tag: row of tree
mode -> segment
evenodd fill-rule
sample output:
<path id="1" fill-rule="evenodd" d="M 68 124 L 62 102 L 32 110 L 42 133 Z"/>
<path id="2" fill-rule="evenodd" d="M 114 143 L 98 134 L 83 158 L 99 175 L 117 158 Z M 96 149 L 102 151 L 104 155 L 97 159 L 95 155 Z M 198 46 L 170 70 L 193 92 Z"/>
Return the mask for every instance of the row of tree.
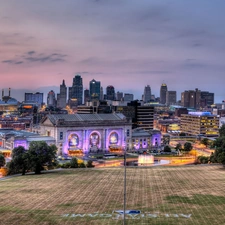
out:
<path id="1" fill-rule="evenodd" d="M 220 129 L 219 130 L 219 134 L 220 134 L 219 138 L 218 138 L 214 141 L 212 145 L 215 149 L 215 151 L 210 157 L 210 162 L 215 163 L 223 163 L 221 164 L 225 165 L 225 125 L 222 125 Z"/>
<path id="2" fill-rule="evenodd" d="M 22 175 L 24 175 L 26 171 L 32 171 L 36 173 L 34 174 L 40 174 L 44 166 L 49 166 L 54 165 L 55 162 L 56 164 L 56 155 L 57 147 L 54 145 L 47 145 L 47 143 L 43 141 L 34 141 L 29 144 L 29 149 L 27 150 L 22 146 L 17 147 L 13 149 L 12 154 L 12 159 L 7 165 L 9 175 L 10 174 L 20 173 L 21 171 Z"/>
<path id="3" fill-rule="evenodd" d="M 5 162 L 5 158 L 3 154 L 2 153 L 1 151 L 0 154 L 0 168 L 4 166 L 6 161 Z"/>

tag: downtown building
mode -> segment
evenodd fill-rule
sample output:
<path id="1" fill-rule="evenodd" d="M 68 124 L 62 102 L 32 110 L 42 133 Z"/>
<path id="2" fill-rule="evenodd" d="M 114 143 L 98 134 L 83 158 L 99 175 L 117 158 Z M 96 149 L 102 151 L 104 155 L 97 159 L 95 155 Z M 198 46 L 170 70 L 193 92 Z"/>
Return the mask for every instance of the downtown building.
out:
<path id="1" fill-rule="evenodd" d="M 61 93 L 57 94 L 57 107 L 60 108 L 66 108 L 67 102 L 67 88 L 65 84 L 65 80 L 63 80 L 61 85 L 60 86 L 60 92 Z"/>
<path id="2" fill-rule="evenodd" d="M 35 93 L 25 93 L 25 102 L 33 102 L 37 103 L 39 107 L 43 104 L 43 93 L 37 92 Z"/>
<path id="3" fill-rule="evenodd" d="M 192 108 L 198 109 L 206 107 L 211 105 L 214 104 L 214 93 L 211 93 L 207 91 L 201 91 L 196 88 L 195 90 L 191 90 L 182 92 L 181 95 L 181 104 L 183 107 Z"/>
<path id="4" fill-rule="evenodd" d="M 167 91 L 166 94 L 166 104 L 167 106 L 174 105 L 176 104 L 177 100 L 177 95 L 176 91 Z"/>
<path id="5" fill-rule="evenodd" d="M 101 82 L 99 81 L 97 81 L 93 79 L 89 82 L 90 99 L 91 100 L 100 100 L 100 98 L 103 98 L 103 90 L 101 93 Z"/>
<path id="6" fill-rule="evenodd" d="M 109 152 L 110 150 L 115 148 L 123 150 L 131 145 L 131 122 L 127 120 L 125 116 L 121 114 L 112 113 L 108 114 L 66 114 L 68 115 L 60 114 L 54 114 L 48 115 L 41 121 L 40 126 L 40 131 L 42 135 L 53 137 L 56 141 L 56 145 L 58 149 L 58 155 L 72 155 L 78 151 L 82 152 L 84 154 L 90 153 L 105 152 Z"/>
<path id="7" fill-rule="evenodd" d="M 162 104 L 166 104 L 166 100 L 167 86 L 165 83 L 163 83 L 160 88 L 160 103 Z"/>
<path id="8" fill-rule="evenodd" d="M 55 93 L 52 89 L 51 92 L 50 90 L 47 96 L 47 106 L 50 107 L 56 107 L 57 100 L 56 99 Z"/>
<path id="9" fill-rule="evenodd" d="M 110 100 L 114 101 L 115 99 L 115 88 L 111 85 L 110 85 L 106 87 L 106 95 L 104 99 L 106 100 Z"/>
<path id="10" fill-rule="evenodd" d="M 143 99 L 144 103 L 147 103 L 151 101 L 151 88 L 148 84 L 147 86 L 145 86 L 144 90 Z"/>
<path id="11" fill-rule="evenodd" d="M 73 82 L 72 87 L 69 87 L 69 101 L 76 102 L 77 105 L 81 105 L 83 102 L 83 84 L 82 77 L 80 75 L 76 75 L 73 79 Z"/>
<path id="12" fill-rule="evenodd" d="M 207 137 L 218 137 L 219 135 L 219 117 L 215 115 L 213 115 L 209 112 L 190 112 L 187 114 L 182 114 L 180 120 L 180 124 L 181 132 L 191 136 L 195 136 L 199 135 Z"/>

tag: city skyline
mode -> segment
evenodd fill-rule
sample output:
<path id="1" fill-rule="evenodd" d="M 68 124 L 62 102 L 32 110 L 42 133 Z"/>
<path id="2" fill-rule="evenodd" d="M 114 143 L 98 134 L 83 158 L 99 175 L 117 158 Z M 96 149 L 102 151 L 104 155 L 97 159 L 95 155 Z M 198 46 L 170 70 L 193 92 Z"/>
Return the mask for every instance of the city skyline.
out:
<path id="1" fill-rule="evenodd" d="M 21 101 L 24 97 L 24 92 L 45 92 L 45 98 L 51 89 L 59 94 L 59 86 L 64 78 L 68 88 L 72 84 L 72 80 L 75 74 L 79 74 L 83 77 L 84 89 L 88 87 L 88 83 L 93 79 L 100 80 L 104 91 L 108 85 L 114 86 L 116 92 L 133 93 L 135 99 L 141 99 L 145 86 L 150 85 L 153 94 L 158 98 L 162 82 L 166 83 L 169 91 L 177 91 L 178 101 L 183 90 L 193 90 L 198 87 L 201 91 L 215 92 L 215 102 L 219 103 L 225 99 L 225 90 L 223 85 L 225 66 L 224 62 L 225 54 L 225 32 L 223 28 L 225 2 L 219 1 L 213 2 L 208 0 L 188 1 L 169 0 L 165 1 L 133 1 L 123 0 L 119 1 L 85 0 L 72 1 L 68 0 L 58 1 L 48 0 L 44 2 L 38 1 L 15 0 L 5 1 L 0 0 L 0 24 L 2 29 L 0 33 L 0 66 L 1 82 L 0 89 L 12 88 L 12 96 Z"/>

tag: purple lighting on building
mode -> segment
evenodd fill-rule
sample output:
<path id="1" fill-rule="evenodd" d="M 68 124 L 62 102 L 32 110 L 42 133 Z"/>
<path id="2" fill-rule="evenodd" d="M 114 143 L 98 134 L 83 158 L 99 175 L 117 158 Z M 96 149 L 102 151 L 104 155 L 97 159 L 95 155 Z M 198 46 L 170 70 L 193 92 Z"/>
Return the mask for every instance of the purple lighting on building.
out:
<path id="1" fill-rule="evenodd" d="M 24 140 L 16 140 L 14 143 L 14 147 L 18 147 L 21 146 L 25 148 L 26 150 L 27 146 L 27 142 Z"/>

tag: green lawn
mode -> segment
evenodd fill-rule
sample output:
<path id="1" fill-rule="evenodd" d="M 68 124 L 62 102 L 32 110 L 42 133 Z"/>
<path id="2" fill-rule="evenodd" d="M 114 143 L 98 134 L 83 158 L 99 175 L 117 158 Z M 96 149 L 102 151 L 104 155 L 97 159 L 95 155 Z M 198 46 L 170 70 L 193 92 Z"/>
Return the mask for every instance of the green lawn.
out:
<path id="1" fill-rule="evenodd" d="M 122 215 L 112 212 L 116 210 L 123 210 L 123 182 L 124 172 L 123 168 L 112 168 L 94 169 L 70 169 L 39 175 L 28 175 L 11 178 L 0 182 L 0 224 L 15 225 L 41 224 L 48 225 L 66 224 L 71 225 L 84 224 L 122 224 Z M 170 167 L 141 167 L 127 168 L 127 209 L 134 210 L 140 210 L 142 214 L 136 215 L 126 215 L 127 224 L 153 224 L 184 225 L 225 224 L 225 171 L 222 166 L 216 165 L 192 165 L 194 166 Z"/>

